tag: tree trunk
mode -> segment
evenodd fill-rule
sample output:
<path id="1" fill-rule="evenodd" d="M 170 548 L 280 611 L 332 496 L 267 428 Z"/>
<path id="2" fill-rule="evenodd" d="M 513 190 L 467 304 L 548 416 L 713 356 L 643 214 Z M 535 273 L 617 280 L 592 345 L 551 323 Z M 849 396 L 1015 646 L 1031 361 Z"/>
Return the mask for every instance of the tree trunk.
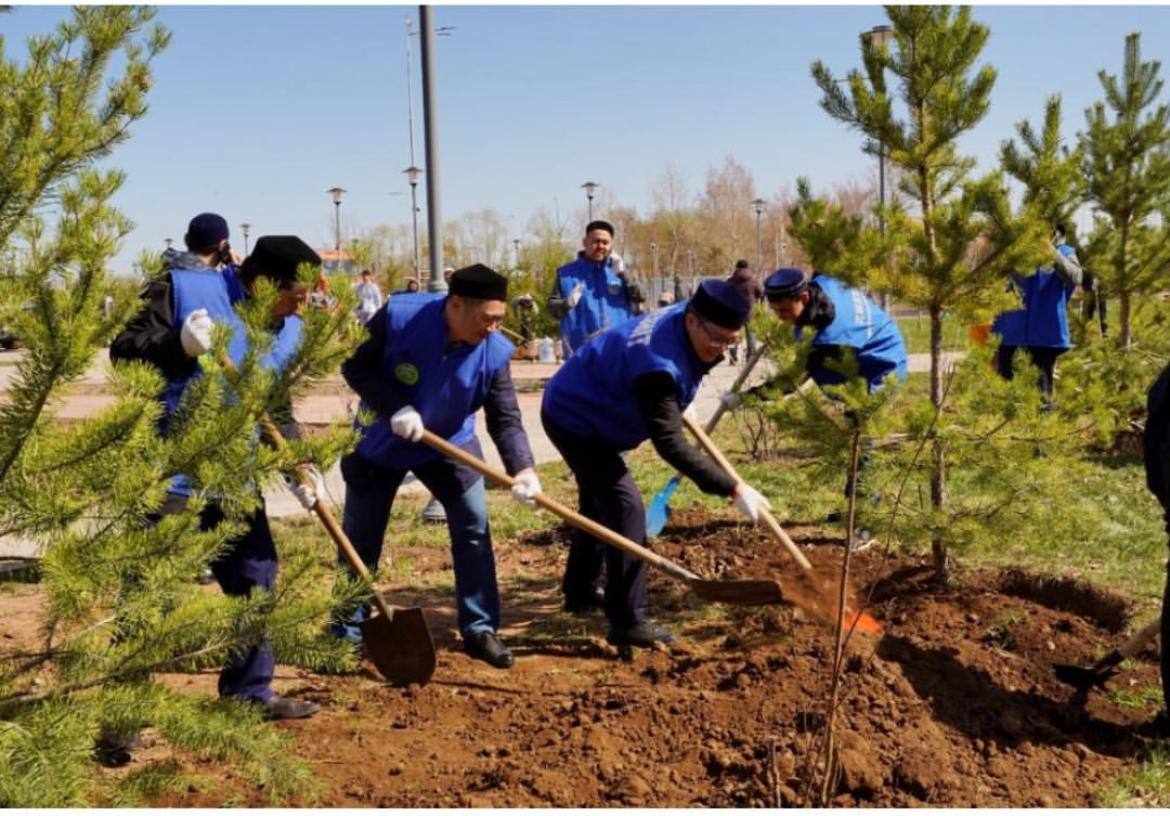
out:
<path id="1" fill-rule="evenodd" d="M 941 411 L 943 399 L 942 376 L 942 309 L 937 305 L 932 305 L 930 310 L 931 328 L 931 399 L 936 411 Z M 933 510 L 942 511 L 946 504 L 946 464 L 942 441 L 938 437 L 936 428 L 932 435 L 931 500 Z M 946 541 L 941 532 L 936 532 L 932 538 L 932 554 L 937 579 L 944 584 L 949 580 L 949 555 Z"/>
<path id="2" fill-rule="evenodd" d="M 1131 342 L 1131 292 L 1124 291 L 1119 294 L 1119 319 L 1120 329 L 1118 342 L 1123 349 L 1128 348 Z"/>
<path id="3" fill-rule="evenodd" d="M 1118 258 L 1118 278 L 1121 282 L 1119 297 L 1120 302 L 1119 315 L 1120 330 L 1118 342 L 1122 349 L 1128 349 L 1131 342 L 1131 302 L 1130 281 L 1127 273 L 1129 224 L 1128 218 L 1121 224 Z"/>

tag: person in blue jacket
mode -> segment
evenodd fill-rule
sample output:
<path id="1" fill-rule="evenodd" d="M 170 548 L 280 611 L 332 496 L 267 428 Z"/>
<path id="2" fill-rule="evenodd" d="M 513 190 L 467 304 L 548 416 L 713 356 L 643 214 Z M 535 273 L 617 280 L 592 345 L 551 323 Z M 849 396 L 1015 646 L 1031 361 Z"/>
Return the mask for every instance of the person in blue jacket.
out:
<path id="1" fill-rule="evenodd" d="M 342 375 L 375 417 L 369 425 L 360 425 L 361 438 L 354 452 L 342 458 L 341 469 L 347 490 L 343 527 L 363 561 L 374 571 L 379 559 L 393 500 L 407 473 L 412 471 L 444 508 L 451 541 L 457 603 L 457 619 L 466 653 L 499 669 L 513 666 L 513 654 L 499 641 L 500 605 L 483 477 L 466 466 L 446 458 L 420 441 L 425 428 L 482 460 L 483 456 L 475 431 L 475 412 L 484 407 L 488 429 L 508 472 L 518 480 L 512 496 L 529 505 L 541 489 L 510 374 L 513 345 L 497 331 L 506 313 L 507 279 L 480 263 L 453 272 L 447 294 L 405 294 L 392 296 L 367 324 L 369 337 L 342 366 Z M 369 611 L 364 605 L 334 624 L 337 635 L 360 643 L 358 624 Z"/>
<path id="2" fill-rule="evenodd" d="M 145 305 L 111 344 L 110 355 L 113 361 L 140 360 L 154 364 L 165 377 L 163 433 L 167 431 L 168 419 L 178 408 L 188 385 L 203 374 L 198 358 L 210 349 L 212 332 L 217 322 L 234 328 L 226 351 L 235 364 L 241 363 L 248 347 L 243 323 L 234 310 L 234 300 L 248 293 L 259 276 L 271 280 L 280 290 L 272 315 L 273 344 L 261 364 L 279 373 L 294 359 L 300 344 L 302 322 L 298 314 L 307 300 L 307 286 L 298 280 L 297 269 L 300 263 L 321 264 L 318 254 L 296 236 L 265 236 L 258 239 L 251 255 L 229 277 L 222 272 L 222 249 L 227 237 L 226 220 L 203 213 L 186 234 L 187 252 L 172 253 L 167 271 L 147 285 Z M 212 564 L 213 575 L 224 592 L 231 596 L 248 596 L 253 589 L 272 590 L 277 576 L 277 554 L 262 501 L 260 508 L 246 518 L 247 530 L 230 543 L 230 549 Z M 315 703 L 291 699 L 274 693 L 270 687 L 276 662 L 269 644 L 262 640 L 245 652 L 230 657 L 219 678 L 219 694 L 261 704 L 270 720 L 310 717 L 318 708 Z M 188 475 L 174 476 L 162 513 L 178 512 L 198 486 Z M 201 529 L 213 529 L 227 517 L 213 497 L 200 515 Z M 312 484 L 294 491 L 302 505 L 311 508 L 322 485 L 314 468 Z M 296 426 L 285 426 L 286 435 L 297 436 Z M 283 407 L 291 420 L 291 405 Z"/>
<path id="3" fill-rule="evenodd" d="M 548 314 L 559 321 L 564 356 L 567 360 L 591 337 L 603 330 L 620 325 L 636 314 L 640 304 L 644 302 L 644 295 L 636 283 L 628 280 L 622 259 L 612 252 L 615 231 L 613 225 L 603 220 L 594 220 L 587 225 L 582 249 L 574 261 L 558 269 L 552 293 L 546 305 Z"/>
<path id="4" fill-rule="evenodd" d="M 1002 338 L 996 357 L 997 372 L 1006 379 L 1014 378 L 1013 359 L 1018 349 L 1023 348 L 1040 371 L 1039 386 L 1046 399 L 1050 401 L 1054 384 L 1054 375 L 1057 358 L 1071 347 L 1067 313 L 1068 300 L 1083 279 L 1083 272 L 1075 250 L 1065 241 L 1065 230 L 1062 224 L 1056 224 L 1053 234 L 1053 266 L 1039 269 L 1030 275 L 1014 275 L 1011 285 L 1020 296 L 1022 308 L 1006 311 L 997 316 L 991 330 Z"/>
<path id="5" fill-rule="evenodd" d="M 716 463 L 686 441 L 681 414 L 693 402 L 702 379 L 738 339 L 752 306 L 736 287 L 727 281 L 705 280 L 690 301 L 650 312 L 602 333 L 585 343 L 548 382 L 542 402 L 542 424 L 577 480 L 580 513 L 639 544 L 646 546 L 645 512 L 639 492 L 622 455 L 649 438 L 663 458 L 705 492 L 733 498 L 737 508 L 755 522 L 760 506 L 771 506 L 757 490 L 732 478 Z M 605 560 L 606 584 L 604 605 L 609 624 L 608 640 L 611 644 L 646 646 L 674 641 L 671 632 L 647 620 L 646 566 L 640 560 L 579 531 L 572 542 L 562 585 L 567 612 L 586 612 L 594 607 L 595 586 Z"/>

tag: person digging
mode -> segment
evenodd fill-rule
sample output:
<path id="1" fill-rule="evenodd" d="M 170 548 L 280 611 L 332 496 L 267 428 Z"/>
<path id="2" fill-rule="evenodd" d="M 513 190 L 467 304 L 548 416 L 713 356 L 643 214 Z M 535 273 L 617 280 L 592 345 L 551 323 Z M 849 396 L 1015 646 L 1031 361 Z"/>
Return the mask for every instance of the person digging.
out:
<path id="1" fill-rule="evenodd" d="M 527 505 L 541 489 L 510 374 L 513 345 L 497 331 L 506 313 L 507 279 L 480 263 L 452 272 L 448 294 L 395 294 L 368 322 L 369 337 L 342 366 L 342 375 L 375 417 L 371 424 L 356 423 L 362 435 L 355 450 L 340 460 L 347 491 L 342 527 L 369 570 L 376 570 L 394 498 L 407 473 L 412 471 L 444 508 L 451 541 L 459 626 L 467 654 L 503 670 L 514 665 L 513 654 L 499 641 L 500 605 L 483 477 L 470 468 L 445 457 L 420 442 L 425 428 L 478 458 L 483 458 L 475 430 L 475 413 L 482 407 L 486 413 L 487 427 L 509 474 L 518 480 L 511 495 Z M 358 624 L 370 611 L 364 606 L 343 611 L 332 627 L 335 634 L 358 644 L 362 640 Z"/>
<path id="2" fill-rule="evenodd" d="M 540 414 L 545 430 L 577 480 L 580 514 L 646 547 L 645 507 L 622 455 L 649 438 L 660 456 L 705 492 L 733 498 L 736 507 L 755 523 L 760 506 L 771 506 L 757 490 L 736 480 L 686 440 L 681 413 L 692 404 L 703 377 L 723 359 L 723 351 L 736 342 L 752 307 L 736 287 L 726 281 L 704 281 L 689 301 L 651 312 L 602 333 L 584 343 L 547 384 Z M 646 647 L 675 640 L 670 631 L 649 621 L 645 563 L 578 530 L 572 542 L 562 585 L 567 611 L 589 609 L 603 562 L 606 573 L 604 607 L 609 623 L 608 640 L 613 645 Z"/>
<path id="3" fill-rule="evenodd" d="M 813 332 L 811 352 L 807 361 L 807 374 L 818 386 L 835 385 L 845 382 L 845 377 L 834 364 L 842 359 L 847 350 L 852 353 L 857 365 L 858 375 L 864 379 L 870 392 L 881 387 L 886 377 L 892 374 L 901 382 L 907 377 L 907 357 L 904 342 L 896 322 L 859 289 L 853 288 L 830 276 L 815 274 L 809 281 L 802 270 L 795 268 L 779 268 L 764 282 L 764 296 L 774 315 L 780 320 L 795 325 L 798 338 L 807 328 Z M 727 392 L 720 399 L 730 409 L 737 407 L 746 396 L 757 396 L 776 385 L 776 380 L 771 380 L 739 393 Z M 872 543 L 871 534 L 865 529 L 858 531 L 856 549 L 865 549 Z M 852 479 L 846 479 L 845 498 L 851 496 L 855 487 Z M 839 514 L 831 514 L 829 521 L 839 521 Z M 865 466 L 865 456 L 861 456 L 861 468 Z"/>
<path id="4" fill-rule="evenodd" d="M 1166 366 L 1148 391 L 1147 399 L 1147 423 L 1143 438 L 1143 456 L 1148 489 L 1153 493 L 1163 508 L 1167 533 L 1170 534 L 1170 366 Z M 1170 640 L 1170 581 L 1170 560 L 1167 564 L 1167 577 L 1163 598 L 1160 638 L 1161 650 L 1160 667 L 1164 707 L 1143 729 L 1147 734 L 1160 738 L 1170 738 L 1170 651 L 1165 647 Z"/>
<path id="5" fill-rule="evenodd" d="M 247 333 L 232 305 L 236 297 L 227 278 L 213 265 L 221 240 L 226 240 L 227 222 L 217 216 L 203 232 L 187 238 L 192 250 L 147 286 L 145 306 L 112 342 L 109 355 L 114 362 L 140 360 L 156 365 L 168 380 L 162 398 L 165 411 L 161 429 L 165 435 L 169 417 L 179 409 L 185 389 L 203 373 L 199 357 L 210 350 L 212 333 L 217 322 L 233 328 L 227 351 L 230 361 L 240 366 L 248 349 Z M 272 313 L 273 345 L 261 362 L 262 367 L 279 373 L 293 360 L 301 341 L 302 322 L 298 314 L 307 300 L 307 286 L 298 280 L 297 270 L 300 263 L 320 264 L 320 257 L 296 236 L 263 236 L 238 271 L 245 297 L 260 276 L 276 284 L 280 292 Z M 273 590 L 279 564 L 262 498 L 258 509 L 244 519 L 248 529 L 230 542 L 229 549 L 211 564 L 212 573 L 226 595 L 247 597 L 254 590 Z M 271 691 L 275 659 L 269 642 L 263 640 L 230 657 L 219 675 L 218 694 L 262 705 L 266 718 L 278 720 L 307 718 L 319 710 L 316 703 L 287 698 Z M 198 487 L 191 476 L 179 474 L 172 479 L 161 514 L 179 512 Z M 134 737 L 104 736 L 99 740 L 98 753 L 128 762 L 127 750 L 136 746 Z M 201 530 L 215 529 L 227 516 L 213 496 L 200 515 Z M 320 473 L 312 468 L 312 485 L 293 491 L 303 506 L 311 507 L 316 500 L 314 486 L 320 487 Z M 286 433 L 297 436 L 296 426 L 286 426 Z M 291 420 L 291 406 L 284 407 Z"/>

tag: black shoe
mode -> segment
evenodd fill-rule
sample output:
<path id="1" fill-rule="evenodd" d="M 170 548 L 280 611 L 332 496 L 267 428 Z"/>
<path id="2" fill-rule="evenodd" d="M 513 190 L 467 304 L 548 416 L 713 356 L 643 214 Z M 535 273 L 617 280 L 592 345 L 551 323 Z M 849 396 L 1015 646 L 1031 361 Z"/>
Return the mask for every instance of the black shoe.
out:
<path id="1" fill-rule="evenodd" d="M 577 615 L 588 615 L 600 610 L 604 610 L 605 596 L 605 592 L 603 587 L 595 587 L 591 595 L 579 600 L 566 598 L 563 607 L 564 611 L 570 614 Z"/>
<path id="2" fill-rule="evenodd" d="M 478 631 L 465 634 L 463 638 L 464 651 L 472 658 L 482 660 L 495 668 L 506 669 L 511 668 L 515 662 L 514 656 L 500 641 L 495 633 L 490 631 Z"/>
<path id="3" fill-rule="evenodd" d="M 95 742 L 94 757 L 102 766 L 111 768 L 122 767 L 131 761 L 131 751 L 142 748 L 140 733 L 136 731 L 129 735 L 119 735 L 112 732 L 103 730 Z"/>
<path id="4" fill-rule="evenodd" d="M 314 702 L 302 700 L 296 700 L 278 695 L 274 693 L 264 705 L 265 719 L 272 720 L 281 720 L 302 719 L 310 717 L 319 710 L 319 706 Z"/>
<path id="5" fill-rule="evenodd" d="M 1162 710 L 1151 720 L 1136 727 L 1137 733 L 1142 736 L 1153 739 L 1170 739 L 1170 717 L 1165 710 Z"/>
<path id="6" fill-rule="evenodd" d="M 840 511 L 831 511 L 825 518 L 825 523 L 830 524 L 836 524 L 842 522 L 844 517 Z"/>
<path id="7" fill-rule="evenodd" d="M 637 646 L 645 648 L 651 648 L 657 643 L 668 645 L 675 641 L 675 636 L 669 630 L 647 621 L 642 621 L 629 626 L 619 627 L 611 624 L 607 637 L 609 644 L 617 646 Z"/>

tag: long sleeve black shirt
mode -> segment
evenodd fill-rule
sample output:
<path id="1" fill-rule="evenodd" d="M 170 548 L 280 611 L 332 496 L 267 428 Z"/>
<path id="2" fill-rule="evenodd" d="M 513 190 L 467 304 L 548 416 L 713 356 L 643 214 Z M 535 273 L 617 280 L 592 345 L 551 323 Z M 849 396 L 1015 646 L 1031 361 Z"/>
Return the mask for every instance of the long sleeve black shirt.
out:
<path id="1" fill-rule="evenodd" d="M 386 310 L 383 306 L 366 325 L 369 337 L 342 366 L 341 371 L 345 380 L 369 408 L 387 421 L 402 405 L 401 396 L 396 385 L 387 378 L 383 366 L 383 351 L 388 341 L 386 325 Z M 508 473 L 512 474 L 534 466 L 534 460 L 522 422 L 522 417 L 508 365 L 496 372 L 483 405 L 486 417 L 487 430 L 498 450 Z"/>
<path id="2" fill-rule="evenodd" d="M 653 372 L 638 377 L 633 384 L 633 390 L 638 402 L 639 409 L 648 427 L 651 441 L 659 455 L 677 470 L 692 481 L 704 492 L 717 495 L 730 496 L 736 487 L 736 481 L 713 460 L 687 441 L 683 431 L 682 414 L 674 381 L 666 372 Z"/>
<path id="3" fill-rule="evenodd" d="M 196 359 L 187 355 L 180 342 L 181 325 L 175 325 L 174 316 L 173 282 L 169 271 L 148 283 L 143 294 L 147 301 L 143 307 L 126 325 L 111 343 L 109 351 L 112 362 L 141 360 L 155 366 L 168 381 L 180 380 L 192 376 L 198 368 Z M 286 438 L 299 439 L 303 432 L 293 415 L 291 399 L 284 399 L 270 406 L 269 413 Z"/>

